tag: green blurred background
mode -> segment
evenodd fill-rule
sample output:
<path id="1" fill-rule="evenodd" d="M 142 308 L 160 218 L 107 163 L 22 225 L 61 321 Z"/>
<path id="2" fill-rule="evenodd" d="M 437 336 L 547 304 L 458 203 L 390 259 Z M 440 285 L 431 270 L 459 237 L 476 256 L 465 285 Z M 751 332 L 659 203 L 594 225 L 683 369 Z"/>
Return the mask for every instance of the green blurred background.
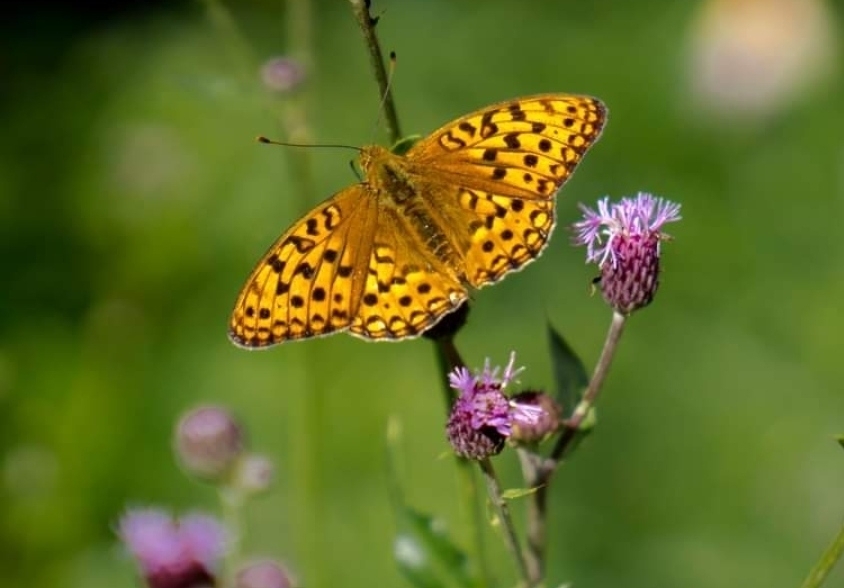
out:
<path id="1" fill-rule="evenodd" d="M 443 407 L 430 343 L 370 344 L 342 335 L 252 353 L 233 347 L 225 337 L 228 312 L 251 266 L 282 230 L 319 200 L 355 180 L 346 151 L 268 147 L 253 142 L 258 134 L 355 145 L 387 140 L 377 120 L 379 97 L 357 25 L 344 0 L 249 1 L 227 5 L 230 15 L 201 2 L 30 6 L 13 13 L 2 25 L 0 182 L 0 576 L 2 586 L 90 588 L 136 585 L 132 565 L 117 548 L 113 524 L 127 505 L 159 504 L 179 511 L 217 508 L 214 491 L 183 476 L 171 453 L 172 425 L 183 411 L 199 403 L 223 403 L 241 418 L 254 449 L 272 456 L 277 468 L 274 490 L 247 506 L 245 552 L 280 558 L 309 586 L 406 586 L 390 556 L 396 521 L 390 507 L 385 460 L 385 426 L 392 415 L 403 425 L 401 479 L 411 504 L 440 516 L 463 545 L 468 536 L 457 498 L 457 477 L 443 437 Z M 532 2 L 375 0 L 382 45 L 400 56 L 393 85 L 404 133 L 425 133 L 461 114 L 500 100 L 540 92 L 583 92 L 603 98 L 611 113 L 604 135 L 560 194 L 558 231 L 540 262 L 479 293 L 458 343 L 468 363 L 503 362 L 516 349 L 526 385 L 549 388 L 552 378 L 546 347 L 546 319 L 562 332 L 590 366 L 596 360 L 610 316 L 600 297 L 588 295 L 594 270 L 570 244 L 564 227 L 578 218 L 577 203 L 647 191 L 682 202 L 684 221 L 667 227 L 662 287 L 654 304 L 632 318 L 601 400 L 598 428 L 556 478 L 550 500 L 549 582 L 597 588 L 797 586 L 844 519 L 844 455 L 833 436 L 844 431 L 842 340 L 844 289 L 844 78 L 840 75 L 841 13 L 822 0 Z M 260 63 L 277 55 L 291 55 L 310 65 L 305 84 L 293 95 L 272 94 L 261 84 Z M 502 586 L 515 579 L 497 535 L 487 539 Z M 508 452 L 497 459 L 506 486 L 519 485 L 515 460 Z M 303 188 L 302 164 L 309 166 L 313 190 Z M 843 585 L 844 573 L 838 569 L 827 585 Z"/>

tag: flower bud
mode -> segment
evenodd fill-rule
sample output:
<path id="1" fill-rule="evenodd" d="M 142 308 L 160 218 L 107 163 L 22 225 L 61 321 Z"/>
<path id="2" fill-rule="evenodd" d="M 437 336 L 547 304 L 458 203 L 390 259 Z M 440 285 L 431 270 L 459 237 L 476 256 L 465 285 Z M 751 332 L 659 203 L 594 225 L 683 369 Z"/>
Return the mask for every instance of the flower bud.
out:
<path id="1" fill-rule="evenodd" d="M 537 407 L 540 411 L 534 421 L 519 421 L 514 424 L 510 440 L 518 444 L 533 444 L 541 442 L 558 431 L 561 424 L 562 408 L 558 402 L 551 396 L 541 391 L 525 391 L 515 395 L 512 399 L 517 405 L 525 405 Z"/>
<path id="2" fill-rule="evenodd" d="M 297 61 L 288 57 L 275 57 L 266 61 L 261 69 L 261 78 L 264 85 L 267 89 L 280 94 L 291 92 L 303 83 L 305 76 L 304 67 Z"/>
<path id="3" fill-rule="evenodd" d="M 286 569 L 274 561 L 268 560 L 264 560 L 251 563 L 244 566 L 237 572 L 235 580 L 235 588 L 290 588 L 293 583 Z"/>
<path id="4" fill-rule="evenodd" d="M 240 428 L 228 411 L 217 406 L 203 406 L 190 411 L 183 416 L 177 425 L 175 435 L 175 450 L 182 464 L 188 472 L 201 478 L 213 481 L 218 481 L 227 476 L 242 452 L 243 442 Z"/>
<path id="5" fill-rule="evenodd" d="M 271 460 L 266 456 L 255 454 L 247 454 L 240 459 L 234 471 L 231 481 L 233 487 L 247 494 L 256 494 L 267 490 L 270 486 L 273 480 L 274 470 L 274 466 Z"/>
<path id="6" fill-rule="evenodd" d="M 659 285 L 659 235 L 650 234 L 646 235 L 623 235 L 618 237 L 615 244 L 617 262 L 604 264 L 601 268 L 600 286 L 603 297 L 608 304 L 619 313 L 627 315 L 650 304 L 653 300 Z"/>

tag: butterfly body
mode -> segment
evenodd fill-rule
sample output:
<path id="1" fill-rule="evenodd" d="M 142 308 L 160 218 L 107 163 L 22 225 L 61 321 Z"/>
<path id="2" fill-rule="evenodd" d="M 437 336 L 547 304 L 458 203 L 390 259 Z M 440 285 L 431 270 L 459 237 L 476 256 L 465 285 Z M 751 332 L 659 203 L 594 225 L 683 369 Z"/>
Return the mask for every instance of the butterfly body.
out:
<path id="1" fill-rule="evenodd" d="M 555 223 L 554 196 L 602 131 L 607 111 L 599 100 L 583 96 L 547 94 L 497 104 L 449 123 L 414 145 L 405 155 L 397 155 L 378 145 L 361 148 L 360 163 L 365 181 L 342 190 L 316 207 L 281 236 L 253 270 L 239 296 L 230 320 L 229 337 L 238 345 L 253 348 L 343 331 L 371 340 L 399 340 L 419 335 L 467 299 L 470 289 L 493 283 L 537 258 L 547 243 Z"/>

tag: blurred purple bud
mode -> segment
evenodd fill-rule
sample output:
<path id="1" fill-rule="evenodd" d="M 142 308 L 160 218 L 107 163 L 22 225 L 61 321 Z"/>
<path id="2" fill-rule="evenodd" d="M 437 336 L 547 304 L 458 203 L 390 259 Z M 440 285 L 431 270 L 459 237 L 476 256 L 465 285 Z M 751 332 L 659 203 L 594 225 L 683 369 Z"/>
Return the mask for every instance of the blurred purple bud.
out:
<path id="1" fill-rule="evenodd" d="M 218 481 L 227 476 L 243 450 L 243 441 L 240 428 L 229 412 L 222 408 L 214 406 L 203 406 L 190 411 L 183 416 L 177 425 L 175 433 L 175 448 L 180 461 L 188 472 L 201 478 L 214 481 Z"/>
<path id="2" fill-rule="evenodd" d="M 235 582 L 235 588 L 289 588 L 294 585 L 287 570 L 279 564 L 270 560 L 263 560 L 254 562 L 246 565 L 237 572 Z"/>
<path id="3" fill-rule="evenodd" d="M 231 481 L 232 486 L 248 494 L 256 494 L 267 490 L 272 483 L 275 469 L 271 460 L 266 456 L 255 454 L 247 454 L 240 459 Z"/>
<path id="4" fill-rule="evenodd" d="M 288 57 L 275 57 L 266 61 L 261 68 L 261 79 L 266 88 L 274 92 L 281 93 L 291 92 L 304 82 L 305 76 L 304 67 L 297 61 Z"/>

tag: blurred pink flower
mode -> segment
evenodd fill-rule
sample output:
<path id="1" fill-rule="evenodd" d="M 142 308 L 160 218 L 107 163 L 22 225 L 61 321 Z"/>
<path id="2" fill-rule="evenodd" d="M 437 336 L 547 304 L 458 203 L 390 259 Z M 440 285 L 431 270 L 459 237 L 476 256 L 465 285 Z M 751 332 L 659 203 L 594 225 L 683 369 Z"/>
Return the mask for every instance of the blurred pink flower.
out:
<path id="1" fill-rule="evenodd" d="M 139 566 L 141 574 L 150 588 L 193 588 L 213 585 L 215 574 L 226 549 L 227 538 L 223 525 L 213 517 L 200 514 L 190 514 L 178 521 L 162 510 L 149 508 L 130 510 L 121 518 L 118 527 L 118 535 Z"/>
<path id="2" fill-rule="evenodd" d="M 694 100 L 711 113 L 730 118 L 757 119 L 773 114 L 799 97 L 831 71 L 837 52 L 838 41 L 830 9 L 825 0 L 709 0 L 704 3 L 691 24 L 689 35 L 689 81 Z"/>

